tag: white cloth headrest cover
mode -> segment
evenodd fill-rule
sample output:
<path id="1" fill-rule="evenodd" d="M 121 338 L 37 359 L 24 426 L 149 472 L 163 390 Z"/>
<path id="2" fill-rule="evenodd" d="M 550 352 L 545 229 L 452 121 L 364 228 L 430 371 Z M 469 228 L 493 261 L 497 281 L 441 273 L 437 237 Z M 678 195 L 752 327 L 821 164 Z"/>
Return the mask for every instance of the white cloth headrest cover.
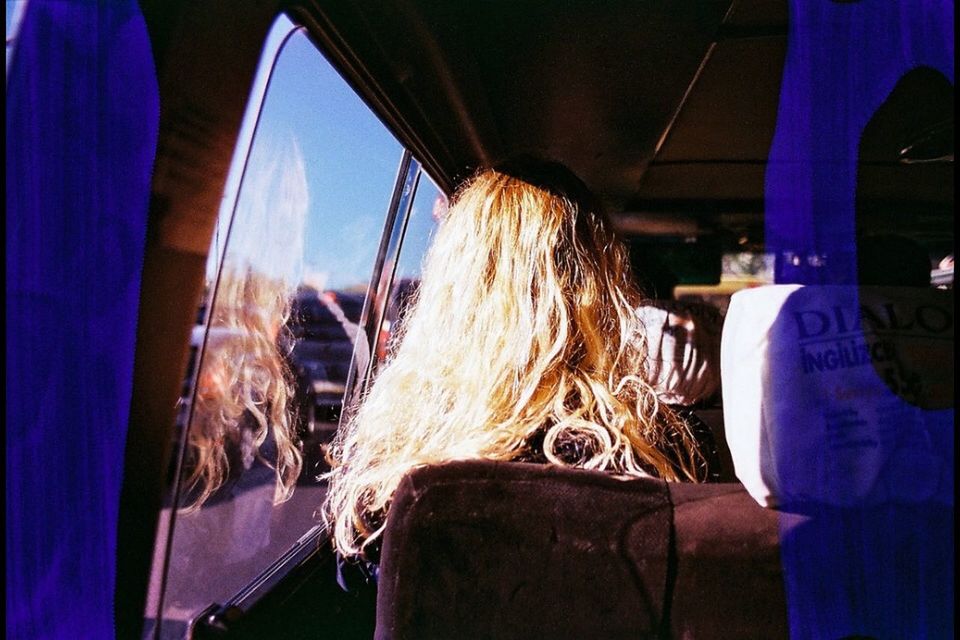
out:
<path id="1" fill-rule="evenodd" d="M 690 406 L 708 401 L 718 393 L 720 386 L 720 343 L 723 318 L 716 308 L 703 303 L 668 300 L 651 300 L 637 310 L 645 326 L 648 343 L 647 376 L 657 389 L 661 400 L 672 405 Z"/>
<path id="2" fill-rule="evenodd" d="M 843 506 L 932 499 L 953 504 L 953 292 L 939 289 L 779 285 L 740 291 L 733 296 L 725 319 L 721 357 L 725 433 L 739 479 L 761 505 L 775 507 L 816 503 Z"/>

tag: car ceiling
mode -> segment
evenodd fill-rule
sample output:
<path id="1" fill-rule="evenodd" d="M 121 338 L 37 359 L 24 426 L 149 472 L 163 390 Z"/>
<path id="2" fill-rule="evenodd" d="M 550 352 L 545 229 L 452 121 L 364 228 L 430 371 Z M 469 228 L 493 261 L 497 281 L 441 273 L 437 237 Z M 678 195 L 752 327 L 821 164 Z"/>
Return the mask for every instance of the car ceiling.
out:
<path id="1" fill-rule="evenodd" d="M 618 227 L 627 234 L 698 235 L 716 233 L 750 247 L 762 247 L 764 174 L 774 130 L 787 42 L 788 9 L 786 0 L 689 0 L 533 2 L 486 0 L 467 4 L 437 0 L 396 0 L 384 3 L 317 2 L 291 8 L 354 85 L 448 190 L 476 168 L 515 154 L 531 154 L 558 160 L 573 168 L 606 203 Z M 865 198 L 931 201 L 952 211 L 952 163 L 945 183 L 943 166 L 925 191 L 916 189 L 916 166 L 911 177 L 886 167 L 880 180 L 865 180 Z M 918 230 L 932 236 L 952 233 L 952 214 Z"/>

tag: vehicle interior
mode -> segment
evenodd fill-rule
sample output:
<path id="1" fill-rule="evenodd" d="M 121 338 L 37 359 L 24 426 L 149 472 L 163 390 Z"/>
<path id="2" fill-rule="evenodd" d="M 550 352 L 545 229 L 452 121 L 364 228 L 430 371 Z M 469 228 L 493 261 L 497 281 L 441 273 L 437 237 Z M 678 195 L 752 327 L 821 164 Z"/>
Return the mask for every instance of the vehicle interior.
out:
<path id="1" fill-rule="evenodd" d="M 871 2 L 790 3 L 785 0 L 550 2 L 392 0 L 377 3 L 301 0 L 247 3 L 140 0 L 159 88 L 159 130 L 151 181 L 117 531 L 114 612 L 117 638 L 664 638 L 907 637 L 922 629 L 932 637 L 953 637 L 953 442 L 953 39 L 951 2 L 898 12 Z M 464 461 L 414 470 L 394 495 L 377 579 L 347 584 L 316 511 L 323 499 L 324 446 L 385 359 L 441 208 L 475 170 L 524 154 L 565 163 L 598 196 L 632 255 L 639 280 L 665 328 L 680 320 L 713 373 L 668 397 L 710 439 L 712 469 L 707 483 L 671 483 L 542 465 Z M 292 496 L 271 505 L 272 481 L 238 479 L 204 503 L 189 472 L 192 427 L 217 350 L 243 349 L 244 333 L 219 317 L 234 268 L 259 269 L 246 252 L 263 252 L 270 277 L 281 278 L 287 255 L 303 253 L 305 266 L 286 313 L 301 438 Z M 857 273 L 860 238 L 895 237 L 877 256 L 881 274 L 903 274 L 911 247 L 925 253 L 931 278 L 918 292 L 888 278 L 869 283 Z M 850 418 L 847 404 L 828 415 L 825 441 L 796 436 L 818 396 L 853 402 L 868 393 L 884 399 L 876 421 Z M 864 461 L 856 442 L 887 443 L 902 463 Z M 899 610 L 862 622 L 904 591 L 867 590 L 869 583 L 916 589 Z M 866 339 L 846 332 L 844 304 L 860 311 Z M 256 225 L 268 220 L 291 231 L 289 237 L 267 238 Z M 289 176 L 309 194 L 309 207 L 290 197 Z M 887 430 L 881 438 L 861 434 L 868 421 Z M 888 435 L 907 422 L 923 437 Z M 866 570 L 848 555 L 879 558 Z M 906 362 L 883 369 L 894 351 Z"/>

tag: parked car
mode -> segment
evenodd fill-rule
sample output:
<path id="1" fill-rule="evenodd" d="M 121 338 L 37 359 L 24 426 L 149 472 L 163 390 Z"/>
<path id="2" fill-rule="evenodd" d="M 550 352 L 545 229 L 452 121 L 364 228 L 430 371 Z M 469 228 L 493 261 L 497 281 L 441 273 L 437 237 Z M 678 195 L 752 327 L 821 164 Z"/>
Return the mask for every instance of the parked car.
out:
<path id="1" fill-rule="evenodd" d="M 362 294 L 327 291 L 322 293 L 306 286 L 298 292 L 293 305 L 290 326 L 293 342 L 290 358 L 301 394 L 303 415 L 308 433 L 324 430 L 327 440 L 336 429 L 341 413 L 345 387 L 350 371 L 364 298 Z"/>

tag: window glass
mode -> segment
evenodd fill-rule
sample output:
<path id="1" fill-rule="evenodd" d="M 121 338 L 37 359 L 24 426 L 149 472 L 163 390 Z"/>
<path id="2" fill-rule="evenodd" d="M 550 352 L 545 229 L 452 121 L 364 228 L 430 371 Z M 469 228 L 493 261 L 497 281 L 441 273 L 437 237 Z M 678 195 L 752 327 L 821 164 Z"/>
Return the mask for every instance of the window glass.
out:
<path id="1" fill-rule="evenodd" d="M 708 303 L 718 309 L 721 313 L 725 315 L 732 294 L 742 289 L 772 284 L 774 280 L 775 255 L 769 253 L 745 251 L 741 252 L 723 254 L 720 281 L 717 285 L 677 285 L 674 290 L 674 297 L 679 300 Z"/>
<path id="2" fill-rule="evenodd" d="M 189 621 L 210 605 L 224 603 L 251 582 L 318 523 L 315 514 L 325 491 L 318 479 L 323 445 L 335 429 L 353 357 L 363 310 L 403 152 L 402 147 L 322 56 L 302 30 L 294 30 L 280 48 L 271 74 L 272 55 L 262 61 L 260 75 L 269 74 L 261 109 L 256 95 L 250 101 L 245 129 L 250 133 L 250 151 L 235 160 L 209 259 L 206 288 L 193 338 L 193 357 L 198 369 L 188 379 L 180 417 L 185 427 L 175 502 L 166 577 L 162 600 L 153 604 L 162 610 L 161 637 L 182 637 Z M 239 187 L 232 207 L 230 184 Z"/>
<path id="3" fill-rule="evenodd" d="M 397 334 L 409 301 L 419 286 L 423 260 L 438 224 L 446 211 L 448 203 L 447 198 L 425 172 L 421 174 L 419 184 L 410 210 L 403 241 L 397 261 L 397 266 L 378 340 L 377 349 L 378 362 L 388 358 L 394 346 L 393 336 Z"/>
<path id="4" fill-rule="evenodd" d="M 15 43 L 18 30 L 25 12 L 26 4 L 26 0 L 6 0 L 5 14 L 6 52 L 6 67 L 9 72 L 9 66 Z"/>

